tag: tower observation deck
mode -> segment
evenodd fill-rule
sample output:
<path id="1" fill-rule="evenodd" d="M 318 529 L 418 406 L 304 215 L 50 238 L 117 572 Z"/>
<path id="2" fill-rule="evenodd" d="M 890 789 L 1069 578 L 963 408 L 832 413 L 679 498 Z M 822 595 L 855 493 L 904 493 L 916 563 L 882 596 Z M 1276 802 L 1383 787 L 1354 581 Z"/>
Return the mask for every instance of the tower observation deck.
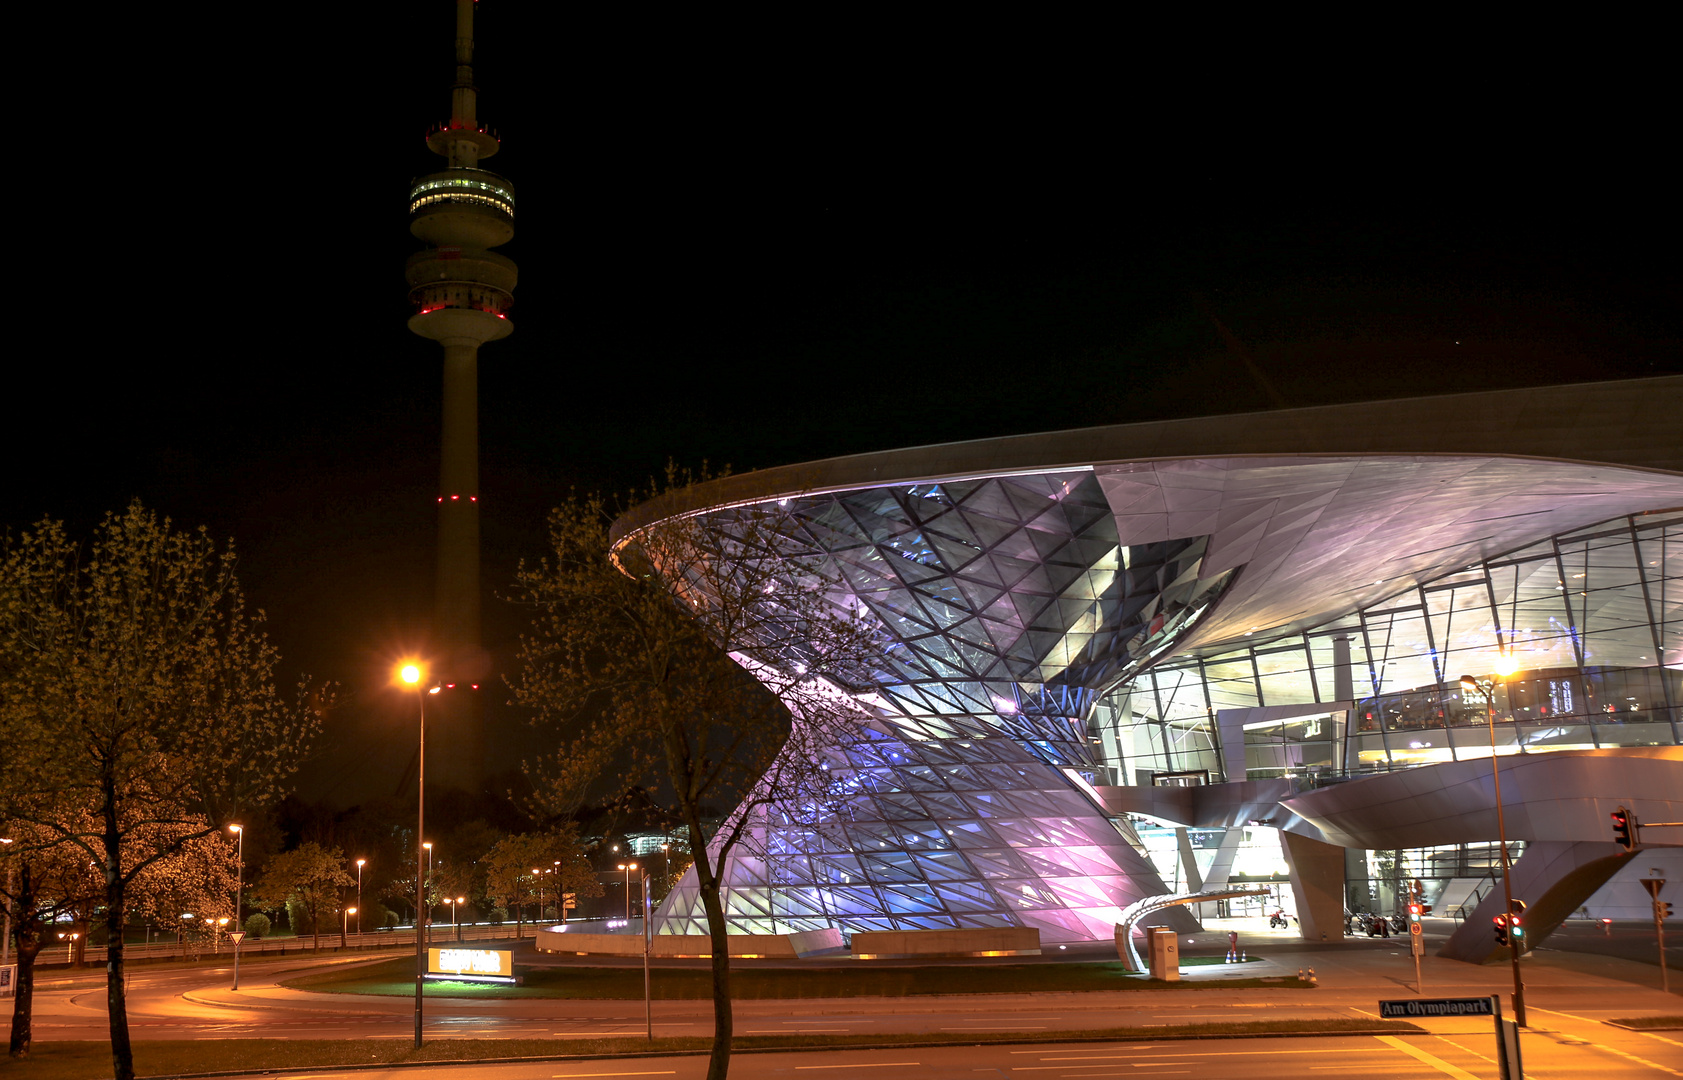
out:
<path id="1" fill-rule="evenodd" d="M 427 246 L 407 259 L 411 331 L 442 345 L 444 365 L 435 615 L 431 638 L 434 675 L 463 692 L 438 697 L 436 751 L 430 771 L 442 785 L 477 792 L 483 778 L 482 706 L 475 689 L 489 677 L 489 659 L 481 643 L 479 491 L 477 417 L 477 362 L 479 346 L 508 336 L 514 330 L 509 318 L 517 276 L 515 262 L 491 250 L 512 240 L 514 233 L 515 191 L 511 181 L 479 166 L 499 149 L 498 137 L 479 122 L 472 66 L 474 0 L 456 0 L 456 70 L 450 118 L 427 133 L 427 148 L 447 160 L 446 168 L 415 178 L 409 189 L 410 232 Z"/>

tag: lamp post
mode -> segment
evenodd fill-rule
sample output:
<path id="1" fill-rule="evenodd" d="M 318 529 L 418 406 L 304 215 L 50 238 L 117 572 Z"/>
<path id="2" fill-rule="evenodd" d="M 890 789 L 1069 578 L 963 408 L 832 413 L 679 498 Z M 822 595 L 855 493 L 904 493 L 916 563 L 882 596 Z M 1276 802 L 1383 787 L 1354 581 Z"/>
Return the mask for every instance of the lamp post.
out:
<path id="1" fill-rule="evenodd" d="M 348 907 L 344 910 L 342 918 L 341 949 L 345 948 L 348 931 L 348 923 L 350 915 L 358 913 L 358 908 L 354 907 Z"/>
<path id="2" fill-rule="evenodd" d="M 236 902 L 234 912 L 237 930 L 243 930 L 242 908 L 243 894 L 243 825 L 231 824 L 227 827 L 237 836 L 238 850 L 236 865 L 237 873 Z M 243 933 L 234 942 L 234 953 L 233 990 L 238 990 L 240 950 L 243 939 Z"/>
<path id="3" fill-rule="evenodd" d="M 419 1049 L 423 1044 L 423 988 L 426 964 L 425 918 L 422 905 L 424 900 L 426 861 L 422 856 L 422 848 L 417 846 L 417 881 L 415 943 L 416 963 L 414 1007 L 414 1046 Z M 416 688 L 419 708 L 419 739 L 417 765 L 417 828 L 415 837 L 418 844 L 424 832 L 425 699 L 425 695 L 439 693 L 439 686 L 421 690 L 422 671 L 415 663 L 403 665 L 399 673 L 401 681 Z M 429 859 L 431 844 L 426 844 Z"/>
<path id="4" fill-rule="evenodd" d="M 433 862 L 432 858 L 433 846 L 432 842 L 424 842 L 422 846 L 426 853 L 426 870 L 425 881 L 429 886 L 433 871 Z M 427 917 L 427 942 L 430 947 L 430 912 L 431 904 L 429 895 L 426 901 Z"/>
<path id="5" fill-rule="evenodd" d="M 358 920 L 358 929 L 359 939 L 363 932 L 361 926 L 362 888 L 362 883 L 363 869 L 367 861 L 366 859 L 358 859 L 356 862 L 358 883 L 357 884 L 358 906 L 357 904 Z"/>
<path id="6" fill-rule="evenodd" d="M 649 879 L 649 872 L 646 865 L 640 876 L 642 887 L 642 898 L 641 907 L 643 922 L 643 960 L 645 991 L 645 1008 L 646 1036 L 652 1043 L 652 1006 L 650 960 L 652 937 L 652 924 L 648 885 Z"/>
<path id="7" fill-rule="evenodd" d="M 638 864 L 634 862 L 618 864 L 617 868 L 625 872 L 625 919 L 629 922 L 631 911 L 631 905 L 629 884 L 631 871 L 638 868 Z"/>
<path id="8" fill-rule="evenodd" d="M 1459 681 L 1464 691 L 1476 691 L 1484 696 L 1486 703 L 1487 725 L 1491 750 L 1494 792 L 1497 815 L 1504 901 L 1504 917 L 1511 919 L 1514 909 L 1511 887 L 1511 869 L 1505 831 L 1505 819 L 1500 788 L 1500 771 L 1495 738 L 1493 695 L 1496 679 L 1482 679 L 1469 675 L 1463 675 Z M 1513 1004 L 1516 1022 L 1521 1027 L 1527 1026 L 1522 979 L 1518 963 L 1520 946 L 1510 932 L 1509 947 L 1513 986 Z M 1516 665 L 1504 651 L 1497 664 L 1497 678 L 1505 678 L 1516 670 Z"/>

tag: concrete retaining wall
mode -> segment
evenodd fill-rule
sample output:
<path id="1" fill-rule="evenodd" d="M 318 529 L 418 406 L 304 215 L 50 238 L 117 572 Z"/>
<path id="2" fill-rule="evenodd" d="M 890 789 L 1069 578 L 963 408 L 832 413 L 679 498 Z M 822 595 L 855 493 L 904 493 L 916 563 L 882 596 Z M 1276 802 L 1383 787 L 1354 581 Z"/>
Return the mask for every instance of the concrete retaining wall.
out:
<path id="1" fill-rule="evenodd" d="M 1041 955 L 1039 928 L 1001 928 L 860 932 L 852 935 L 852 952 L 855 959 Z"/>

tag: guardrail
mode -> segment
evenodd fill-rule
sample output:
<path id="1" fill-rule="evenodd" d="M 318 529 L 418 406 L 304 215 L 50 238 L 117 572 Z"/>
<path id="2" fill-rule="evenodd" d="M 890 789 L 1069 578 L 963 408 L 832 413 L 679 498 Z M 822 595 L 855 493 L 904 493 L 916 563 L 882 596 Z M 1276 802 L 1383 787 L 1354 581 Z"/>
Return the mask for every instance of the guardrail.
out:
<path id="1" fill-rule="evenodd" d="M 338 932 L 323 933 L 320 938 L 320 953 L 376 951 L 401 947 L 413 950 L 415 932 L 413 927 L 399 927 L 388 930 L 346 934 L 343 950 Z M 234 948 L 224 935 L 213 949 L 208 941 L 184 944 L 173 940 L 141 944 L 129 943 L 125 949 L 125 959 L 215 958 L 232 959 Z M 315 938 L 306 935 L 255 939 L 248 937 L 240 946 L 240 957 L 248 958 L 259 955 L 281 956 L 315 952 Z M 463 942 L 516 938 L 516 926 L 512 923 L 502 924 L 464 924 L 460 927 Z M 447 924 L 431 926 L 431 945 L 438 946 L 454 944 L 456 936 L 451 926 Z M 521 923 L 518 936 L 524 940 L 532 940 L 536 928 L 530 923 Z M 86 952 L 89 963 L 104 955 L 104 946 L 89 945 Z M 42 962 L 53 963 L 48 957 L 51 947 L 42 949 Z"/>

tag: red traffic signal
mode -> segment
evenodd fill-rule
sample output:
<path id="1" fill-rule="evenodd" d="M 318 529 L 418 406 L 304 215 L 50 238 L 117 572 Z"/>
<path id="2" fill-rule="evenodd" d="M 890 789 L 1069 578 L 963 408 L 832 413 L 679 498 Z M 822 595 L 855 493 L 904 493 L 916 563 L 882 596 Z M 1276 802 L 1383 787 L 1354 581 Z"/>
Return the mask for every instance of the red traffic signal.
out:
<path id="1" fill-rule="evenodd" d="M 1415 903 L 1408 904 L 1408 911 L 1411 919 L 1418 920 L 1422 914 L 1423 909 L 1421 904 Z"/>
<path id="2" fill-rule="evenodd" d="M 1615 842 L 1627 851 L 1632 850 L 1635 844 L 1635 838 L 1632 818 L 1629 811 L 1622 804 L 1611 813 Z"/>
<path id="3" fill-rule="evenodd" d="M 1494 915 L 1492 919 L 1494 925 L 1493 929 L 1495 941 L 1499 946 L 1505 946 L 1509 944 L 1509 920 L 1508 915 Z"/>

